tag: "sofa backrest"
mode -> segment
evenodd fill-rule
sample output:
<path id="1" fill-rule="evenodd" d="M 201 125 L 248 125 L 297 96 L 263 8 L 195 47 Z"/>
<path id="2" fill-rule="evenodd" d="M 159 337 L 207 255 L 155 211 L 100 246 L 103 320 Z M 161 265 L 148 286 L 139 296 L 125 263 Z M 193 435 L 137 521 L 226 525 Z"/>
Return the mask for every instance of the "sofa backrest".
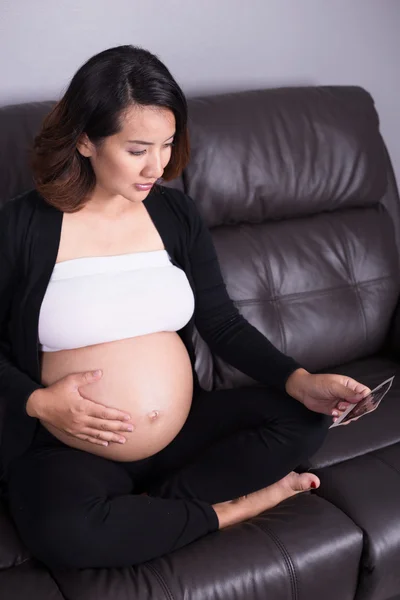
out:
<path id="1" fill-rule="evenodd" d="M 377 352 L 385 339 L 399 294 L 399 203 L 390 162 L 379 129 L 379 121 L 371 96 L 362 88 L 334 86 L 262 90 L 190 99 L 190 117 L 191 161 L 183 176 L 186 192 L 196 200 L 213 234 L 228 291 L 244 316 L 267 336 L 282 351 L 293 356 L 311 371 L 333 367 Z M 214 356 L 213 363 L 213 383 L 217 388 L 249 384 L 249 379 Z M 204 382 L 211 379 L 209 366 L 203 373 Z"/>
<path id="2" fill-rule="evenodd" d="M 193 197 L 211 230 L 229 293 L 243 315 L 285 353 L 293 356 L 311 371 L 330 367 L 376 353 L 385 340 L 400 290 L 399 265 L 400 231 L 399 202 L 389 158 L 379 131 L 379 122 L 371 96 L 362 88 L 333 86 L 258 90 L 189 99 L 189 131 L 192 150 L 190 164 L 180 178 L 166 185 L 182 189 Z M 42 102 L 0 108 L 0 202 L 13 197 L 32 187 L 27 158 L 32 139 L 53 102 Z M 196 370 L 205 389 L 229 387 L 252 383 L 248 378 L 212 355 L 196 332 Z"/>

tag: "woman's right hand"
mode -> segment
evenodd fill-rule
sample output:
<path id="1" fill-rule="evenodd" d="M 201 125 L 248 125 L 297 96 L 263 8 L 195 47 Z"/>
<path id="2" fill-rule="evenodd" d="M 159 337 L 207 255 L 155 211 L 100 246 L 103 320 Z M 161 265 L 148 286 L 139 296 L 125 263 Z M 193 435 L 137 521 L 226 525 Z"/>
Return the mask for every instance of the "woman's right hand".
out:
<path id="1" fill-rule="evenodd" d="M 26 406 L 27 414 L 50 424 L 70 436 L 99 445 L 107 446 L 109 442 L 121 442 L 121 439 L 126 440 L 119 432 L 128 432 L 133 431 L 134 427 L 131 423 L 127 423 L 130 419 L 130 415 L 126 412 L 97 403 L 81 395 L 79 388 L 90 383 L 98 381 L 102 376 L 101 370 L 70 374 L 47 387 L 35 390 L 28 399 Z"/>

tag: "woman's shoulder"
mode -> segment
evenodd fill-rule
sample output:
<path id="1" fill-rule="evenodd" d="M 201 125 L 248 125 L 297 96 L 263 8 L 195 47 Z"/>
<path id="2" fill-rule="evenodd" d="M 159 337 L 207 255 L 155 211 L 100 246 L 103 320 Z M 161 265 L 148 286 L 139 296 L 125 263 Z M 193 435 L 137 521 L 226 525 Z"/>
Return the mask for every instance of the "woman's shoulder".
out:
<path id="1" fill-rule="evenodd" d="M 28 220 L 32 213 L 46 203 L 45 201 L 36 189 L 33 188 L 9 199 L 4 202 L 0 209 L 0 213 L 2 220 L 5 218 L 19 217 L 21 220 L 25 215 Z"/>
<path id="2" fill-rule="evenodd" d="M 19 252 L 20 248 L 25 245 L 31 228 L 36 228 L 38 223 L 37 218 L 42 211 L 46 211 L 46 203 L 36 189 L 31 189 L 5 201 L 0 209 L 0 245 L 3 253 Z"/>
<path id="3" fill-rule="evenodd" d="M 195 203 L 191 197 L 181 189 L 158 184 L 157 187 L 162 196 L 167 199 L 171 208 L 183 216 L 189 221 L 195 220 L 198 213 Z"/>

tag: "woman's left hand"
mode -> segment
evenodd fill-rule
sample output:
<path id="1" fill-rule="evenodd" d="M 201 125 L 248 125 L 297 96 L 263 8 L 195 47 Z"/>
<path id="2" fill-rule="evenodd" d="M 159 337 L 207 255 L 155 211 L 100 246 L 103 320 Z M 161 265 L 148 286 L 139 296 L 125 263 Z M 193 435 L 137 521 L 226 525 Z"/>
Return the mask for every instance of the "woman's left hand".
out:
<path id="1" fill-rule="evenodd" d="M 286 383 L 286 389 L 287 393 L 304 404 L 310 410 L 338 418 L 350 405 L 359 402 L 371 392 L 370 388 L 347 376 L 334 374 L 311 374 L 304 369 L 296 369 L 289 377 Z"/>

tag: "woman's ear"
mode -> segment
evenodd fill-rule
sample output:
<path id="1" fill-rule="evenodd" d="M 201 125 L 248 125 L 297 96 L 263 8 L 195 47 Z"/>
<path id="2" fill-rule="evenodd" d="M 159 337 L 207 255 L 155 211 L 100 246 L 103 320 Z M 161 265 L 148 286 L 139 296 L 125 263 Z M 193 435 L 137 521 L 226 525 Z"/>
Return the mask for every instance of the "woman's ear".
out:
<path id="1" fill-rule="evenodd" d="M 90 140 L 89 139 L 86 133 L 83 133 L 79 138 L 77 144 L 77 149 L 80 153 L 82 155 L 85 157 L 90 157 L 93 155 L 94 151 L 94 146 Z"/>

